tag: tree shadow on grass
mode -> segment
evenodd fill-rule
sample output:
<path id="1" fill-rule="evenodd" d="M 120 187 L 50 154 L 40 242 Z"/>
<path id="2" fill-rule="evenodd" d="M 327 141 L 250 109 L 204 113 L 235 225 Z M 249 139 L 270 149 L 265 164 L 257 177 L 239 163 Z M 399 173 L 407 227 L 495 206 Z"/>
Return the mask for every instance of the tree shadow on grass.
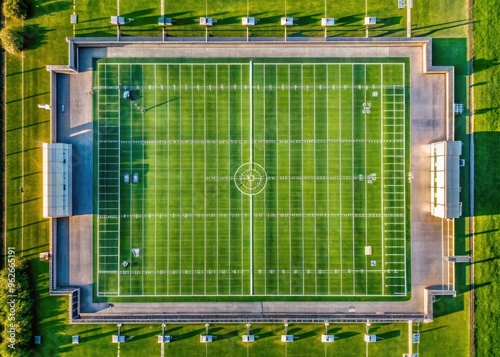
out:
<path id="1" fill-rule="evenodd" d="M 236 330 L 221 335 L 217 335 L 217 340 L 223 340 L 231 338 L 239 336 L 238 335 L 238 331 Z"/>
<path id="2" fill-rule="evenodd" d="M 349 16 L 340 18 L 336 21 L 336 23 L 337 25 L 342 26 L 351 25 L 362 21 L 364 17 L 364 15 L 362 14 L 357 14 Z"/>
<path id="3" fill-rule="evenodd" d="M 257 328 L 250 332 L 256 336 L 256 338 L 260 339 L 264 339 L 269 337 L 273 337 L 276 336 L 272 331 L 268 331 L 263 333 L 259 333 L 262 331 L 262 328 Z"/>
<path id="4" fill-rule="evenodd" d="M 167 330 L 165 330 L 165 335 L 168 335 L 173 333 L 183 328 L 183 326 L 176 326 Z"/>
<path id="5" fill-rule="evenodd" d="M 302 328 L 296 327 L 292 328 L 288 330 L 288 335 L 296 335 L 300 330 L 301 332 Z"/>
<path id="6" fill-rule="evenodd" d="M 495 106 L 497 107 L 482 108 L 474 110 L 474 114 L 477 115 L 484 114 L 488 113 L 492 111 L 498 111 L 496 110 L 500 109 L 500 106 Z"/>
<path id="7" fill-rule="evenodd" d="M 418 27 L 418 23 L 414 25 L 416 26 L 412 26 L 412 31 L 415 36 L 420 36 L 422 37 L 429 36 L 439 31 L 445 30 L 458 27 L 464 26 L 468 26 L 470 22 L 467 18 L 462 20 L 458 20 L 449 22 L 445 22 L 440 24 L 435 24 L 426 26 Z M 429 29 L 425 32 L 418 31 L 424 29 Z M 475 22 L 477 21 L 472 21 Z"/>
<path id="8" fill-rule="evenodd" d="M 488 59 L 484 58 L 474 58 L 473 63 L 473 67 L 474 73 L 475 73 L 500 65 L 500 60 L 497 58 Z"/>
<path id="9" fill-rule="evenodd" d="M 27 1 L 28 9 L 28 18 L 37 18 L 45 15 L 56 14 L 56 13 L 70 9 L 72 2 L 68 1 L 39 1 L 31 0 Z"/>
<path id="10" fill-rule="evenodd" d="M 450 296 L 440 296 L 436 298 L 438 299 L 434 302 L 433 309 L 435 318 L 442 317 L 464 309 L 464 295 L 457 295 L 456 297 Z"/>
<path id="11" fill-rule="evenodd" d="M 106 332 L 98 334 L 93 334 L 90 336 L 81 336 L 81 343 L 91 341 L 98 339 L 103 338 L 107 336 L 111 336 L 117 334 L 117 329 L 113 329 L 115 330 L 111 330 L 108 332 Z"/>
<path id="12" fill-rule="evenodd" d="M 403 18 L 402 16 L 391 16 L 393 17 L 381 18 L 377 18 L 377 24 L 385 26 L 390 26 L 397 25 L 401 24 L 401 22 Z"/>
<path id="13" fill-rule="evenodd" d="M 334 328 L 330 328 L 327 330 L 327 334 L 332 334 L 336 335 L 338 332 L 342 330 L 342 327 L 336 327 Z"/>
<path id="14" fill-rule="evenodd" d="M 50 30 L 37 24 L 28 25 L 23 28 L 24 44 L 24 48 L 27 50 L 36 49 L 43 45 L 47 43 L 47 33 L 54 30 Z"/>
<path id="15" fill-rule="evenodd" d="M 346 331 L 346 332 L 341 333 L 337 335 L 336 334 L 336 339 L 346 339 L 351 337 L 356 336 L 360 334 L 359 332 L 350 331 Z"/>
<path id="16" fill-rule="evenodd" d="M 377 339 L 381 339 L 384 340 L 399 337 L 401 334 L 400 330 L 395 330 L 387 332 L 377 335 Z"/>
<path id="17" fill-rule="evenodd" d="M 175 336 L 175 341 L 183 340 L 186 339 L 194 337 L 202 334 L 206 332 L 205 328 L 201 328 L 201 329 L 194 330 L 181 334 Z"/>
<path id="18" fill-rule="evenodd" d="M 136 20 L 134 19 L 139 18 L 143 16 L 152 14 L 153 13 L 153 9 L 151 8 L 147 9 L 144 9 L 128 13 L 122 14 L 120 14 L 120 16 L 125 18 L 126 19 L 130 18 Z"/>
<path id="19" fill-rule="evenodd" d="M 447 326 L 446 324 L 445 326 L 441 326 L 425 330 L 422 331 L 421 329 L 420 334 L 422 334 L 430 332 L 434 330 L 438 330 L 444 328 L 448 327 Z"/>
<path id="20" fill-rule="evenodd" d="M 299 334 L 297 334 L 294 336 L 298 339 L 304 339 L 317 336 L 317 335 L 316 331 L 310 331 Z"/>
<path id="21" fill-rule="evenodd" d="M 485 131 L 483 132 L 474 132 L 474 138 L 475 160 L 474 166 L 475 176 L 475 216 L 483 216 L 500 214 L 500 190 L 496 189 L 500 186 L 500 144 L 500 132 L 495 132 Z M 496 232 L 489 232 L 476 238 L 482 240 L 493 239 L 499 234 Z M 492 121 L 491 126 L 496 127 L 499 117 L 490 115 Z M 480 109 L 476 112 L 486 109 Z M 490 108 L 488 111 L 494 110 Z"/>
<path id="22" fill-rule="evenodd" d="M 499 259 L 500 257 L 499 255 L 496 256 L 480 260 L 475 260 L 473 264 L 476 264 L 489 262 Z"/>
<path id="23" fill-rule="evenodd" d="M 152 331 L 144 334 L 134 336 L 131 339 L 132 342 L 145 339 L 148 338 L 159 335 L 161 335 L 161 332 L 156 331 Z"/>

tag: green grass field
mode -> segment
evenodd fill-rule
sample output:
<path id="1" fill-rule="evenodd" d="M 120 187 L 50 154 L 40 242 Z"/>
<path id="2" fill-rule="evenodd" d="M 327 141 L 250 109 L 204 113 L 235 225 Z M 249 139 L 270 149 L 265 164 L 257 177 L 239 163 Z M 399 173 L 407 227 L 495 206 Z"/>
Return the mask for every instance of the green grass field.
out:
<path id="1" fill-rule="evenodd" d="M 405 63 L 276 63 L 259 61 L 236 63 L 117 63 L 102 61 L 98 63 L 97 84 L 94 88 L 98 128 L 95 138 L 98 195 L 97 200 L 97 296 L 249 296 L 407 296 L 407 270 L 405 169 L 406 165 L 406 94 Z M 372 255 L 365 255 L 365 246 L 372 246 Z M 133 248 L 140 248 L 140 256 L 133 256 Z M 130 92 L 131 98 L 123 99 L 124 92 Z M 136 173 L 139 183 L 132 182 Z"/>
<path id="2" fill-rule="evenodd" d="M 68 19 L 73 11 L 70 2 L 37 1 L 33 17 L 23 23 L 8 20 L 7 25 L 28 26 L 30 42 L 22 57 L 7 55 L 5 67 L 5 110 L 6 182 L 5 245 L 14 246 L 30 261 L 36 286 L 36 318 L 35 333 L 43 335 L 43 342 L 33 353 L 40 356 L 88 356 L 90 352 L 100 356 L 117 356 L 116 346 L 110 343 L 111 335 L 116 333 L 116 327 L 108 325 L 67 325 L 68 298 L 48 296 L 48 265 L 38 261 L 38 253 L 49 249 L 49 223 L 41 215 L 41 143 L 49 140 L 49 112 L 39 110 L 36 104 L 49 102 L 49 77 L 45 68 L 46 64 L 67 64 L 67 44 L 63 39 L 68 36 L 85 36 L 116 35 L 115 28 L 109 24 L 109 17 L 116 12 L 116 3 L 91 0 L 76 2 L 76 11 L 80 20 L 74 31 Z M 475 74 L 476 120 L 481 116 L 482 123 L 477 130 L 492 134 L 491 145 L 479 145 L 476 137 L 476 160 L 483 155 L 485 161 L 475 165 L 486 173 L 476 178 L 476 189 L 482 189 L 478 196 L 483 204 L 496 202 L 490 195 L 496 192 L 490 179 L 496 177 L 487 171 L 496 168 L 491 149 L 497 147 L 491 123 L 496 124 L 495 99 L 499 68 L 496 64 L 499 51 L 495 41 L 498 13 L 490 10 L 497 4 L 491 0 L 474 1 L 475 35 L 475 60 L 484 58 L 487 69 L 478 67 Z M 476 230 L 483 233 L 476 241 L 476 260 L 484 261 L 476 265 L 476 282 L 482 286 L 476 292 L 477 355 L 494 355 L 498 337 L 494 332 L 498 323 L 498 308 L 491 296 L 498 295 L 498 279 L 494 280 L 498 248 L 495 227 L 498 215 L 488 214 L 481 216 L 481 223 L 476 219 Z M 458 356 L 468 356 L 468 285 L 463 287 L 467 292 L 454 299 L 444 298 L 434 304 L 434 309 L 443 312 L 430 324 L 425 324 L 419 353 L 429 356 L 443 356 L 443 351 Z M 445 0 L 438 3 L 428 0 L 414 1 L 413 15 L 413 35 L 447 38 L 465 38 L 467 34 L 467 1 Z M 160 4 L 140 0 L 121 5 L 121 13 L 135 18 L 132 26 L 122 29 L 127 34 L 160 36 L 160 31 L 155 24 L 160 10 Z M 363 14 L 357 2 L 350 1 L 346 3 L 329 3 L 329 16 L 345 18 L 345 22 L 330 32 L 334 36 L 364 36 L 361 24 Z M 204 33 L 194 21 L 195 17 L 205 15 L 200 1 L 186 0 L 178 3 L 169 3 L 168 15 L 181 20 L 186 17 L 185 25 L 170 30 L 171 35 L 200 36 Z M 398 11 L 396 3 L 372 0 L 368 4 L 371 15 L 400 20 L 389 28 L 383 26 L 370 32 L 370 36 L 405 36 L 406 11 Z M 282 15 L 283 4 L 256 1 L 251 3 L 251 10 L 258 17 L 267 19 L 253 30 L 252 36 L 283 36 L 282 28 L 275 24 Z M 123 345 L 122 355 L 136 355 L 138 350 L 144 353 L 160 353 L 154 336 L 162 331 L 159 327 L 133 325 L 124 328 L 127 334 L 136 336 L 130 344 Z M 291 3 L 295 10 L 294 17 L 309 17 L 306 22 L 301 21 L 295 30 L 305 35 L 323 36 L 318 25 L 324 2 L 304 1 Z M 238 36 L 243 36 L 243 29 L 233 20 L 234 26 L 227 30 L 225 17 L 244 16 L 246 5 L 236 2 L 210 3 L 210 7 L 223 9 L 226 14 L 214 13 L 219 21 L 212 31 L 216 36 L 233 34 L 238 30 Z M 341 349 L 343 355 L 359 356 L 366 347 L 354 336 L 335 343 L 327 355 L 338 355 Z M 284 352 L 284 347 L 272 338 L 265 338 L 251 348 L 250 355 L 255 356 L 267 356 Z M 247 351 L 235 351 L 231 342 L 240 343 L 237 337 L 212 344 L 209 348 L 210 355 L 245 355 Z M 291 348 L 299 348 L 295 355 L 299 355 L 307 349 L 308 355 L 324 355 L 323 346 L 304 337 L 288 349 L 288 355 L 294 355 Z M 433 51 L 435 63 L 448 65 L 457 61 L 467 66 L 467 58 L 455 58 L 454 45 L 449 52 L 435 40 L 433 48 L 440 47 L 442 52 Z M 180 356 L 192 354 L 200 345 L 197 336 L 168 347 L 172 355 Z M 373 347 L 380 348 L 378 355 L 370 348 L 369 356 L 385 356 L 396 349 L 385 344 L 397 339 L 387 339 Z M 406 352 L 406 326 L 388 323 L 387 330 L 398 329 L 402 330 L 400 355 Z M 352 327 L 341 325 L 343 331 L 355 330 L 361 335 L 364 326 L 356 325 Z M 184 334 L 203 326 L 175 326 Z M 82 335 L 82 345 L 71 345 L 71 335 Z M 270 330 L 282 332 L 282 325 L 265 325 L 266 333 Z M 216 332 L 224 334 L 234 331 L 236 327 L 228 326 L 226 331 Z M 21 184 L 25 187 L 24 197 L 19 193 Z M 313 329 L 308 326 L 300 325 L 306 332 Z M 465 119 L 456 124 L 465 127 Z M 241 10 L 234 11 L 233 4 Z M 349 24 L 350 18 L 356 22 Z"/>

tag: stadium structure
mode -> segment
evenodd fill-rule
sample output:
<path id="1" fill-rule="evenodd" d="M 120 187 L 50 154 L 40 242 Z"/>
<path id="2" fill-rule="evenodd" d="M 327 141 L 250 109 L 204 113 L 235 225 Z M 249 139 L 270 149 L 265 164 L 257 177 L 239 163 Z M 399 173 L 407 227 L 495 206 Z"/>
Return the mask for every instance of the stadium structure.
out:
<path id="1" fill-rule="evenodd" d="M 69 65 L 47 67 L 51 80 L 51 142 L 44 144 L 44 215 L 51 220 L 50 273 L 50 294 L 70 296 L 69 323 L 173 322 L 300 322 L 432 321 L 436 295 L 455 295 L 455 264 L 469 260 L 454 254 L 454 219 L 461 216 L 460 181 L 461 143 L 454 140 L 454 68 L 432 66 L 431 38 L 385 39 L 262 39 L 174 40 L 143 38 L 69 38 Z"/>

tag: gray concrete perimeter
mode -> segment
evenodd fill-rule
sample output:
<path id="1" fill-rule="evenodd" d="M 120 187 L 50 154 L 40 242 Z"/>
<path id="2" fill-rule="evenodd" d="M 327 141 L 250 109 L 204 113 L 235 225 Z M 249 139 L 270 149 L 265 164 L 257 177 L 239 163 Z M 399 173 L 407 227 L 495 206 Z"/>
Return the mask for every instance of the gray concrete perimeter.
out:
<path id="1" fill-rule="evenodd" d="M 442 238 L 442 220 L 430 216 L 430 161 L 429 142 L 447 140 L 449 131 L 449 108 L 453 101 L 453 91 L 447 96 L 447 73 L 422 72 L 427 68 L 427 48 L 422 45 L 424 39 L 406 43 L 397 42 L 393 39 L 387 42 L 361 41 L 357 40 L 353 42 L 343 40 L 339 42 L 261 43 L 200 42 L 186 43 L 179 42 L 151 43 L 145 41 L 141 43 L 115 43 L 109 47 L 93 48 L 91 43 L 79 47 L 77 52 L 78 74 L 57 74 L 58 112 L 64 103 L 66 111 L 58 113 L 58 141 L 74 144 L 74 217 L 69 218 L 69 236 L 60 234 L 58 239 L 68 241 L 69 260 L 58 261 L 58 271 L 66 270 L 68 275 L 59 277 L 58 287 L 63 283 L 82 287 L 82 317 L 91 312 L 108 316 L 130 314 L 153 314 L 157 313 L 186 314 L 303 313 L 319 314 L 346 313 L 354 307 L 356 313 L 424 313 L 424 288 L 430 286 L 441 286 L 447 281 Z M 105 305 L 92 303 L 90 287 L 92 283 L 92 189 L 93 177 L 92 154 L 92 97 L 88 92 L 92 86 L 92 59 L 108 57 L 146 57 L 150 58 L 177 57 L 213 58 L 220 57 L 409 57 L 411 69 L 410 105 L 411 123 L 411 171 L 413 178 L 411 185 L 411 237 L 411 290 L 412 298 L 406 302 L 299 302 L 219 303 L 115 303 L 113 309 Z"/>

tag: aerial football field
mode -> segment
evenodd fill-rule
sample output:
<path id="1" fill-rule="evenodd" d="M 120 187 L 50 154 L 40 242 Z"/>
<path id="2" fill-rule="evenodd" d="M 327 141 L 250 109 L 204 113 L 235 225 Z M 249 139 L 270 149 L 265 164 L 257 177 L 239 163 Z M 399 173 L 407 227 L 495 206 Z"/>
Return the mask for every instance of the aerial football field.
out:
<path id="1" fill-rule="evenodd" d="M 133 299 L 144 297 L 156 297 L 162 301 L 179 298 L 200 299 L 221 297 L 247 301 L 256 298 L 310 300 L 328 298 L 357 299 L 361 297 L 398 299 L 410 297 L 408 166 L 409 162 L 409 68 L 405 59 L 234 59 L 110 59 L 96 61 L 93 92 L 94 106 L 94 175 L 95 179 L 94 272 L 97 297 Z"/>

